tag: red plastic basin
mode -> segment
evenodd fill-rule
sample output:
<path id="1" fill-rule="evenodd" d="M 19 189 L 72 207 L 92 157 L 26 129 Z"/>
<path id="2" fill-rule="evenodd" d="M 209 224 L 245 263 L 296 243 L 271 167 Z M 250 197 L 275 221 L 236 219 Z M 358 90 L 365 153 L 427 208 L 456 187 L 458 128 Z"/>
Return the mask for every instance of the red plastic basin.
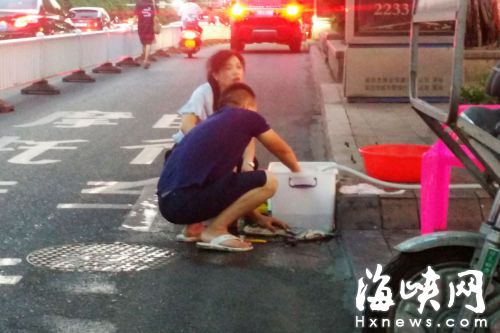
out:
<path id="1" fill-rule="evenodd" d="M 427 145 L 405 144 L 383 144 L 379 145 L 372 145 L 359 148 L 359 151 L 364 160 L 365 168 L 368 175 L 381 180 L 393 182 L 416 183 L 420 182 L 421 163 L 422 155 L 431 147 Z"/>

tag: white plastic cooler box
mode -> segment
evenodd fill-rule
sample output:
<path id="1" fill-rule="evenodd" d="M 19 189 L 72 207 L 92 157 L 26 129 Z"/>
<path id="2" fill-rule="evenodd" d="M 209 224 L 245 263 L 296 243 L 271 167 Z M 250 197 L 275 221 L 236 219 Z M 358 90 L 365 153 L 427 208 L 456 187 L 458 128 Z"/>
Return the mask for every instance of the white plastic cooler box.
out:
<path id="1" fill-rule="evenodd" d="M 302 173 L 292 173 L 285 165 L 280 162 L 270 162 L 268 170 L 277 177 L 279 184 L 278 191 L 270 200 L 271 212 L 273 216 L 289 224 L 292 228 L 308 230 L 317 230 L 330 232 L 335 228 L 334 219 L 335 195 L 337 169 L 334 168 L 335 164 L 331 162 L 300 162 Z"/>

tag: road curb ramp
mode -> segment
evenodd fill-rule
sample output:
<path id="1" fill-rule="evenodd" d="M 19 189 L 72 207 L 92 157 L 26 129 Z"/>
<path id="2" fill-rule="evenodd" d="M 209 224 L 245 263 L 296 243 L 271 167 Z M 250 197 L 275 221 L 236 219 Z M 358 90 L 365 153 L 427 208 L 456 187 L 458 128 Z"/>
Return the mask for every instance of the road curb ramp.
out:
<path id="1" fill-rule="evenodd" d="M 15 110 L 13 105 L 10 104 L 4 101 L 0 100 L 0 113 L 6 113 L 13 112 Z"/>
<path id="2" fill-rule="evenodd" d="M 135 60 L 131 57 L 127 57 L 116 63 L 117 66 L 124 67 L 140 67 L 140 63 Z"/>
<path id="3" fill-rule="evenodd" d="M 90 76 L 83 70 L 78 70 L 67 76 L 63 78 L 63 82 L 73 82 L 86 83 L 90 83 L 95 82 L 95 79 Z"/>
<path id="4" fill-rule="evenodd" d="M 60 90 L 49 84 L 47 80 L 43 79 L 25 88 L 21 89 L 21 93 L 23 94 L 30 95 L 56 95 L 60 94 Z"/>
<path id="5" fill-rule="evenodd" d="M 123 71 L 121 69 L 115 66 L 111 63 L 109 62 L 107 62 L 92 70 L 93 73 L 112 74 L 119 74 Z"/>

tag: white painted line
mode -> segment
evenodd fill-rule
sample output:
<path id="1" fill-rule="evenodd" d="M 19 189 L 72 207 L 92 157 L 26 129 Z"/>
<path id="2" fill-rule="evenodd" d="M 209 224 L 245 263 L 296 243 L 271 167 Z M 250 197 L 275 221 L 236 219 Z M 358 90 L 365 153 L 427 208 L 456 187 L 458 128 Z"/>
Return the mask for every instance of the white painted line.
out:
<path id="1" fill-rule="evenodd" d="M 45 117 L 33 122 L 25 124 L 17 125 L 14 127 L 31 127 L 52 124 L 57 128 L 84 128 L 92 126 L 114 125 L 118 125 L 118 122 L 113 122 L 110 120 L 129 119 L 134 118 L 131 112 L 107 112 L 96 110 L 89 110 L 87 111 L 63 111 L 55 112 Z"/>
<path id="2" fill-rule="evenodd" d="M 82 275 L 78 274 L 74 279 L 69 279 L 66 277 L 61 276 L 61 277 L 52 279 L 49 283 L 49 287 L 53 290 L 61 291 L 66 293 L 81 294 L 101 294 L 110 295 L 118 293 L 116 282 L 112 281 L 110 277 L 108 276 L 94 274 L 90 275 Z M 92 252 L 92 249 L 88 250 Z"/>
<path id="3" fill-rule="evenodd" d="M 57 209 L 130 209 L 134 206 L 131 204 L 87 204 L 67 203 L 57 204 Z"/>
<path id="4" fill-rule="evenodd" d="M 75 318 L 67 318 L 62 316 L 52 315 L 44 315 L 42 321 L 43 319 L 43 327 L 52 332 L 63 332 L 67 333 L 80 332 L 107 333 L 114 333 L 118 331 L 118 330 L 114 324 L 108 321 L 103 320 L 99 321 L 95 321 L 87 319 Z"/>
<path id="5" fill-rule="evenodd" d="M 132 165 L 151 165 L 160 154 L 164 151 L 164 147 L 160 147 L 158 148 L 154 148 L 145 150 L 142 152 L 135 158 L 129 163 Z"/>
<path id="6" fill-rule="evenodd" d="M 87 185 L 92 186 L 100 186 L 103 188 L 99 189 L 86 189 L 82 190 L 82 193 L 99 193 L 104 192 L 105 189 L 109 187 L 113 187 L 114 185 L 118 184 L 118 181 L 91 181 L 87 182 Z"/>
<path id="7" fill-rule="evenodd" d="M 22 278 L 22 276 L 6 276 L 0 275 L 0 285 L 14 285 L 18 283 Z"/>
<path id="8" fill-rule="evenodd" d="M 122 146 L 121 149 L 134 150 L 139 149 L 141 150 L 138 154 L 132 161 L 130 164 L 152 164 L 157 157 L 161 155 L 164 151 L 173 147 L 174 143 L 173 139 L 167 139 L 149 140 L 142 140 L 146 144 L 131 146 Z"/>
<path id="9" fill-rule="evenodd" d="M 0 266 L 12 266 L 20 264 L 22 261 L 22 259 L 18 258 L 0 258 Z"/>
<path id="10" fill-rule="evenodd" d="M 81 190 L 82 194 L 119 194 L 136 195 L 141 194 L 143 188 L 148 185 L 155 185 L 158 181 L 158 177 L 144 180 L 136 181 L 132 182 L 102 181 L 89 181 L 86 185 L 93 186 L 97 186 L 97 187 Z"/>
<path id="11" fill-rule="evenodd" d="M 180 128 L 181 124 L 181 120 L 180 116 L 175 114 L 174 115 L 170 115 L 166 114 L 168 115 L 164 115 L 154 124 L 153 128 L 176 128 L 176 129 Z"/>
<path id="12" fill-rule="evenodd" d="M 154 209 L 144 209 L 142 212 L 143 219 L 138 222 L 139 221 L 133 221 L 137 224 L 129 224 L 126 222 L 121 226 L 124 228 L 131 229 L 136 231 L 140 231 L 147 232 L 150 230 L 153 223 L 155 219 L 158 214 L 158 209 L 156 208 Z"/>
<path id="13" fill-rule="evenodd" d="M 91 283 L 84 285 L 80 285 L 66 286 L 64 291 L 78 294 L 101 294 L 112 295 L 118 293 L 117 288 L 115 283 L 111 283 L 105 284 L 95 282 L 97 283 Z"/>
<path id="14" fill-rule="evenodd" d="M 0 186 L 12 186 L 17 185 L 18 182 L 16 181 L 0 181 Z M 0 194 L 4 194 L 8 193 L 9 190 L 7 189 L 0 189 Z"/>
<path id="15" fill-rule="evenodd" d="M 129 229 L 140 232 L 153 232 L 152 227 L 158 214 L 158 201 L 156 193 L 156 185 L 151 185 L 149 186 L 145 186 L 141 195 L 136 203 L 125 219 L 121 226 L 122 228 Z"/>
<path id="16" fill-rule="evenodd" d="M 17 184 L 19 182 L 15 181 L 0 181 L 0 186 L 13 186 Z"/>
<path id="17" fill-rule="evenodd" d="M 122 224 L 122 228 L 133 230 L 139 232 L 149 232 L 151 226 L 149 225 L 141 226 L 137 226 Z"/>

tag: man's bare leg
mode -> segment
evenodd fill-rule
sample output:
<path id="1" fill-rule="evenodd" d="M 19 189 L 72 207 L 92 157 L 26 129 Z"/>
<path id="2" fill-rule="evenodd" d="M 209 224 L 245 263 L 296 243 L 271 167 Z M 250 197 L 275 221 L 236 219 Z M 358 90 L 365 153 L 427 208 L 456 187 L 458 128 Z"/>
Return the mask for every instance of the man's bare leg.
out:
<path id="1" fill-rule="evenodd" d="M 208 242 L 220 235 L 227 234 L 229 225 L 234 221 L 255 209 L 261 204 L 274 195 L 278 187 L 278 183 L 275 177 L 266 171 L 266 183 L 261 187 L 252 189 L 246 193 L 219 214 L 214 220 L 206 229 L 202 231 L 201 236 L 202 241 Z M 234 247 L 249 247 L 251 243 L 234 240 L 228 240 L 222 244 L 224 245 Z"/>
<path id="2" fill-rule="evenodd" d="M 199 237 L 204 229 L 204 225 L 203 222 L 197 222 L 199 223 L 190 224 L 185 226 L 184 232 L 184 236 L 189 237 Z"/>

